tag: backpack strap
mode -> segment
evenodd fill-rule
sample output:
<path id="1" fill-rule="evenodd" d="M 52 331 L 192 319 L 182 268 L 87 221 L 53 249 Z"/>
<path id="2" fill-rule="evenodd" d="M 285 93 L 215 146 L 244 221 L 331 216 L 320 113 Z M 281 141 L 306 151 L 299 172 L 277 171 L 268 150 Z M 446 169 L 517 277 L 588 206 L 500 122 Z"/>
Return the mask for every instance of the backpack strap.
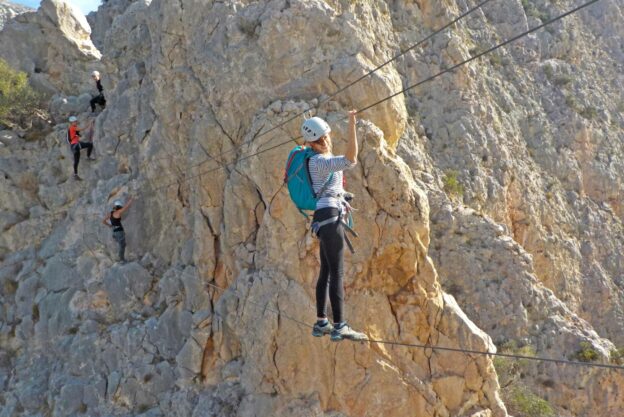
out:
<path id="1" fill-rule="evenodd" d="M 333 177 L 334 173 L 332 172 L 331 171 L 330 175 L 321 188 L 318 193 L 314 192 L 313 186 L 313 182 L 311 176 L 309 167 L 309 163 L 311 158 L 306 159 L 306 165 L 308 177 L 312 188 L 313 195 L 315 199 L 321 198 L 327 189 L 328 186 Z"/>
<path id="2" fill-rule="evenodd" d="M 326 181 L 321 188 L 318 193 L 315 194 L 315 197 L 319 198 L 323 197 L 324 194 L 328 187 L 331 180 L 332 180 L 333 176 L 334 173 L 332 172 Z"/>
<path id="3" fill-rule="evenodd" d="M 288 161 L 287 162 L 284 174 L 284 182 L 287 183 L 289 179 L 288 176 L 288 171 L 296 154 L 303 151 L 303 148 L 292 153 Z M 299 167 L 293 174 L 295 177 L 301 168 Z"/>

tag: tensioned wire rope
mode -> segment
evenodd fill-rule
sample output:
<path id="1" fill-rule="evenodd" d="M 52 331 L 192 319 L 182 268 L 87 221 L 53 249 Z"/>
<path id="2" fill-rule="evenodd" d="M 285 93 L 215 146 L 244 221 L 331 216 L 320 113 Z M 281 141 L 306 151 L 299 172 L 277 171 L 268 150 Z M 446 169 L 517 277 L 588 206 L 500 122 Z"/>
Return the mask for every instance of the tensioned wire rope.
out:
<path id="1" fill-rule="evenodd" d="M 346 85 L 322 100 L 314 108 L 318 109 L 321 105 L 326 103 L 354 85 L 396 60 L 407 53 L 422 45 L 435 36 L 464 18 L 491 1 L 492 0 L 485 0 L 465 12 L 427 36 L 376 67 L 372 70 Z M 257 135 L 256 139 L 277 129 L 294 120 L 299 117 L 303 116 L 310 110 L 308 110 L 295 114 L 295 115 L 268 130 Z"/>
<path id="2" fill-rule="evenodd" d="M 601 364 L 550 358 L 545 358 L 522 355 L 484 351 L 479 351 L 459 348 L 455 348 L 424 344 L 418 344 L 386 340 L 366 339 L 367 342 L 405 347 L 457 352 L 459 353 L 492 356 L 498 356 L 516 359 L 520 359 L 590 367 L 624 370 L 624 366 L 609 364 Z M 387 97 L 358 110 L 359 114 L 396 96 L 454 70 L 461 66 L 477 59 L 527 35 L 557 21 L 597 2 L 599 0 L 592 0 L 562 14 L 490 48 L 463 61 L 425 79 L 409 86 Z M 310 325 L 271 308 L 265 305 L 265 309 L 311 329 Z M 276 148 L 293 141 L 293 138 L 287 141 L 255 153 L 240 158 L 237 162 L 260 154 Z M 185 181 L 214 171 L 222 168 L 221 166 L 213 169 L 185 179 Z M 177 181 L 173 183 L 153 189 L 154 191 L 181 183 Z M 210 283 L 205 284 L 221 291 L 226 291 L 228 290 Z M 259 304 L 249 300 L 250 303 Z"/>
<path id="3" fill-rule="evenodd" d="M 598 368 L 624 370 L 624 366 L 612 364 L 593 363 L 560 359 L 539 357 L 506 353 L 475 350 L 440 346 L 429 344 L 420 344 L 369 338 L 360 342 L 376 343 L 403 347 L 455 352 L 459 353 L 490 356 L 496 356 L 520 360 L 526 360 Z M 463 65 L 479 58 L 546 26 L 578 11 L 598 1 L 592 0 L 511 38 L 442 71 L 410 86 L 394 94 L 360 109 L 358 113 L 369 109 L 396 96 L 454 70 Z M 250 303 L 261 306 L 266 310 L 274 313 L 298 324 L 311 329 L 313 326 L 273 308 L 251 300 L 245 300 Z M 276 148 L 292 141 L 292 139 L 267 149 L 245 156 L 238 161 L 249 158 Z M 223 292 L 230 290 L 240 296 L 237 290 L 232 288 L 226 289 L 211 283 L 206 283 L 206 285 Z M 217 168 L 198 175 L 203 175 L 221 168 Z M 158 189 L 180 183 L 176 182 L 159 188 Z"/>
<path id="4" fill-rule="evenodd" d="M 498 44 L 452 66 L 448 67 L 437 73 L 413 84 L 403 89 L 358 110 L 357 113 L 361 113 L 387 101 L 397 96 L 433 80 L 479 58 L 503 47 L 532 33 L 581 10 L 595 3 L 600 0 L 591 0 L 588 2 L 584 3 L 577 7 L 544 22 Z M 158 191 L 208 174 L 227 167 L 223 165 L 187 177 L 152 189 Z M 235 161 L 232 165 L 238 164 L 239 162 L 272 150 L 280 147 L 291 142 L 295 142 L 303 136 L 298 136 L 251 154 L 245 155 Z M 341 118 L 330 122 L 337 122 L 343 120 L 347 118 Z"/>
<path id="5" fill-rule="evenodd" d="M 496 356 L 520 360 L 527 360 L 560 364 L 619 370 L 624 370 L 624 366 L 611 364 L 594 363 L 514 354 L 458 348 L 440 346 L 431 344 L 419 344 L 388 340 L 376 339 L 368 339 L 359 342 L 365 342 L 410 348 L 415 348 L 434 351 L 445 351 L 461 353 L 471 355 Z M 563 18 L 584 8 L 598 1 L 599 0 L 593 0 L 584 4 L 523 33 L 512 38 L 474 56 L 460 63 L 446 69 L 431 77 L 410 86 L 386 98 L 360 109 L 358 112 L 362 112 L 390 99 L 423 83 L 431 80 L 445 73 L 452 71 L 457 68 L 514 41 L 547 25 Z M 309 324 L 288 315 L 278 310 L 272 308 L 267 304 L 258 303 L 252 300 L 246 300 L 246 302 L 263 307 L 263 309 L 307 328 L 313 328 Z M 205 283 L 206 285 L 223 292 L 231 291 L 235 293 L 240 297 L 240 293 L 236 289 L 230 288 L 226 289 L 211 283 Z M 275 148 L 291 141 L 291 140 L 253 154 L 243 157 L 248 158 Z M 3 268 L 10 265 L 2 265 Z"/>
<path id="6" fill-rule="evenodd" d="M 290 122 L 306 114 L 312 110 L 318 110 L 324 104 L 330 101 L 340 94 L 378 71 L 407 53 L 424 44 L 437 35 L 466 17 L 493 0 L 484 0 L 436 30 L 391 58 L 364 74 L 355 80 L 340 88 L 329 96 L 324 98 L 316 104 L 313 108 L 297 113 L 293 116 L 281 122 L 265 131 L 260 130 L 253 138 L 253 141 L 267 134 L 283 127 Z M 249 142 L 244 142 L 239 145 L 213 156 L 207 154 L 208 158 L 188 168 L 190 170 L 201 166 L 211 161 L 217 162 L 223 169 L 227 163 L 221 162 L 218 160 L 224 156 L 238 151 L 246 145 L 249 146 Z M 176 156 L 167 155 L 155 160 L 145 162 L 151 163 L 162 160 L 171 159 Z"/>
<path id="7" fill-rule="evenodd" d="M 412 343 L 390 340 L 368 338 L 357 342 L 363 343 L 367 342 L 400 347 L 412 348 L 435 351 L 443 351 L 461 353 L 469 355 L 495 356 L 518 360 L 527 360 L 577 366 L 618 370 L 624 370 L 624 366 L 620 365 L 559 359 L 499 352 L 474 350 L 470 349 L 440 346 L 433 344 L 422 344 Z M 248 296 L 244 302 L 261 307 L 264 311 L 268 311 L 306 328 L 312 329 L 313 326 L 280 310 L 270 307 L 271 300 L 267 303 L 263 303 L 248 299 Z M 233 292 L 240 299 L 244 296 L 235 288 L 230 287 L 224 288 L 209 282 L 204 282 L 204 284 L 222 293 Z M 178 275 L 184 277 L 194 278 L 195 274 L 191 274 L 185 271 L 181 271 Z M 196 269 L 196 274 L 199 275 L 199 270 Z"/>
<path id="8" fill-rule="evenodd" d="M 553 23 L 579 11 L 595 3 L 600 0 L 591 0 L 571 10 L 546 21 L 541 24 L 481 52 L 459 63 L 445 69 L 437 73 L 358 110 L 358 114 L 370 109 L 412 89 L 431 81 L 462 66 L 513 42 L 548 25 Z M 421 44 L 491 0 L 487 0 L 479 4 L 417 43 L 412 46 L 346 86 L 340 89 L 323 101 L 325 102 L 401 56 Z M 158 191 L 202 176 L 226 168 L 226 164 L 221 164 L 220 166 L 185 178 L 165 185 L 153 188 L 153 191 Z M 254 153 L 240 157 L 235 163 L 261 154 L 277 148 L 301 138 L 301 135 Z M 269 133 L 307 112 L 307 111 L 295 116 L 262 133 L 255 136 L 256 140 L 259 136 Z M 230 150 L 213 157 L 212 159 L 220 157 L 234 150 Z M 206 161 L 192 167 L 191 169 L 206 162 Z M 241 144 L 236 150 L 245 145 Z M 332 122 L 334 122 L 345 119 L 339 119 Z"/>
<path id="9" fill-rule="evenodd" d="M 391 99 L 403 93 L 435 79 L 481 57 L 494 51 L 527 35 L 583 9 L 600 0 L 592 0 L 579 6 L 553 18 L 548 20 L 537 26 L 519 34 L 463 61 L 407 87 L 389 96 L 358 110 L 358 114 Z M 227 167 L 224 163 L 223 165 L 208 170 L 158 187 L 153 188 L 153 191 L 158 191 L 208 174 Z M 243 156 L 234 163 L 236 163 L 275 149 L 291 142 L 295 142 L 302 137 L 298 136 L 252 154 Z M 341 118 L 332 122 L 345 119 Z M 1 268 L 6 265 L 0 265 Z M 48 215 L 56 214 L 55 212 Z M 11 264 L 5 266 L 11 266 Z M 12 264 L 20 263 L 18 262 Z"/>

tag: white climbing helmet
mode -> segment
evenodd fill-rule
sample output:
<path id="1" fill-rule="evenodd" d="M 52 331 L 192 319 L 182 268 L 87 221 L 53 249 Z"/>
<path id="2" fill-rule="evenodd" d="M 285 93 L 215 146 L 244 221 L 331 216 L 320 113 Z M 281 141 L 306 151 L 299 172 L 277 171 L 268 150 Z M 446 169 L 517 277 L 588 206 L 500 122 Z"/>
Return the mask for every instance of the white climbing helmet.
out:
<path id="1" fill-rule="evenodd" d="M 316 141 L 326 134 L 331 132 L 331 129 L 327 122 L 321 118 L 317 117 L 312 117 L 312 118 L 305 120 L 301 127 L 301 132 L 305 141 L 308 142 L 312 142 Z"/>
<path id="2" fill-rule="evenodd" d="M 115 208 L 119 208 L 123 207 L 123 204 L 121 200 L 115 200 L 113 204 L 114 209 Z"/>
<path id="3" fill-rule="evenodd" d="M 69 119 L 68 119 L 70 123 L 77 122 L 78 118 L 77 120 L 77 117 L 74 116 L 70 116 Z"/>
<path id="4" fill-rule="evenodd" d="M 94 70 L 91 75 L 93 76 L 91 77 L 99 77 L 100 75 L 99 71 L 95 70 Z"/>

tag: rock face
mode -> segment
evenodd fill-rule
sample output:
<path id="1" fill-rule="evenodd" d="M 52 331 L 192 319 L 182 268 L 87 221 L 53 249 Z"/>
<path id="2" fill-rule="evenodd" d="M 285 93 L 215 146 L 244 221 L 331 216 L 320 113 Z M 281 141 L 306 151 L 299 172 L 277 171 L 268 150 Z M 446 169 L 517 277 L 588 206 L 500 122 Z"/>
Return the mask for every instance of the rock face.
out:
<path id="1" fill-rule="evenodd" d="M 318 245 L 281 184 L 283 162 L 293 143 L 271 148 L 297 136 L 301 118 L 270 131 L 272 127 L 307 109 L 331 121 L 337 154 L 344 148 L 346 110 L 367 106 L 545 18 L 572 7 L 570 2 L 492 4 L 435 38 L 427 48 L 413 51 L 324 104 L 325 98 L 464 11 L 438 2 L 403 3 L 330 1 L 192 2 L 152 1 L 108 2 L 91 18 L 104 54 L 102 65 L 112 83 L 107 108 L 94 119 L 83 113 L 79 118 L 96 145 L 97 162 L 80 162 L 81 183 L 70 181 L 71 155 L 64 141 L 65 123 L 37 142 L 24 141 L 11 132 L 0 132 L 1 205 L 0 270 L 0 398 L 4 415 L 101 416 L 417 416 L 507 417 L 495 368 L 489 357 L 371 342 L 359 344 L 311 338 L 308 325 L 314 321 L 314 287 L 319 265 Z M 588 346 L 604 362 L 620 344 L 619 335 L 619 193 L 599 202 L 594 187 L 569 180 L 584 166 L 572 157 L 585 154 L 586 176 L 610 191 L 617 189 L 624 120 L 612 98 L 622 80 L 623 61 L 617 38 L 605 32 L 622 33 L 620 4 L 605 1 L 507 49 L 360 113 L 358 166 L 347 173 L 348 189 L 356 194 L 356 253 L 345 258 L 347 320 L 374 339 L 486 351 L 511 342 L 533 348 L 533 354 L 562 359 L 574 358 L 581 346 Z M 621 415 L 623 410 L 624 378 L 618 372 L 545 364 L 522 365 L 522 381 L 563 416 Z M 100 223 L 113 200 L 131 195 L 139 197 L 124 221 L 131 263 L 115 265 L 110 231 Z M 596 110 L 562 108 L 571 88 L 594 99 Z M 571 126 L 590 125 L 577 154 L 566 148 Z M 586 77 L 582 71 L 596 73 L 592 91 L 574 80 L 556 81 L 563 74 Z M 592 50 L 605 55 L 607 65 L 599 71 L 583 57 Z M 585 256 L 603 274 L 582 274 Z M 598 288 L 602 299 L 578 289 Z"/>
<path id="2" fill-rule="evenodd" d="M 98 50 L 105 54 L 105 50 L 106 46 L 105 37 L 108 30 L 113 24 L 114 19 L 118 16 L 123 14 L 128 7 L 137 0 L 108 0 L 100 5 L 96 11 L 89 13 L 86 17 L 91 29 L 91 39 Z M 113 43 L 112 50 L 116 49 Z"/>
<path id="3" fill-rule="evenodd" d="M 28 7 L 3 0 L 0 3 L 0 31 L 5 23 L 9 20 L 18 15 L 32 10 Z"/>
<path id="4" fill-rule="evenodd" d="M 0 33 L 0 57 L 4 59 L 13 67 L 29 74 L 31 83 L 40 90 L 50 93 L 61 92 L 75 94 L 89 89 L 91 85 L 89 76 L 91 71 L 98 68 L 101 55 L 90 40 L 90 28 L 84 15 L 63 0 L 43 0 L 37 12 L 24 13 L 7 23 Z"/>
<path id="5" fill-rule="evenodd" d="M 523 346 L 525 351 L 545 357 L 557 357 L 561 351 L 570 352 L 567 358 L 576 359 L 574 355 L 585 343 L 604 360 L 608 360 L 611 352 L 615 347 L 612 342 L 598 336 L 589 323 L 582 319 L 550 291 L 540 284 L 535 274 L 532 256 L 503 232 L 504 228 L 472 210 L 451 210 L 449 205 L 442 204 L 434 209 L 431 217 L 434 231 L 432 238 L 432 257 L 439 270 L 443 287 L 454 295 L 469 317 L 490 335 L 499 346 Z M 550 402 L 566 410 L 565 415 L 579 416 L 592 415 L 597 407 L 618 414 L 622 411 L 624 382 L 621 378 L 614 379 L 611 371 L 581 367 L 554 366 L 520 362 L 526 383 L 535 383 Z M 574 401 L 570 400 L 570 392 L 575 392 Z M 433 195 L 430 201 L 437 201 Z"/>

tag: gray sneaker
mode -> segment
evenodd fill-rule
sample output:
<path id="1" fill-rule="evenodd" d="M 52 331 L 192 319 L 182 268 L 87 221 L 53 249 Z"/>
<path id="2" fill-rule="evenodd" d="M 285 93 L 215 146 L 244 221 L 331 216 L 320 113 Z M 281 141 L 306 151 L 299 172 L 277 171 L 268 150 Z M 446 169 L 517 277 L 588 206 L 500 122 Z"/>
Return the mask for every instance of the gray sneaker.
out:
<path id="1" fill-rule="evenodd" d="M 313 326 L 312 335 L 316 337 L 321 337 L 327 334 L 329 334 L 335 329 L 329 321 L 323 326 L 320 326 L 317 321 Z"/>
<path id="2" fill-rule="evenodd" d="M 338 328 L 334 328 L 331 333 L 331 340 L 336 342 L 345 339 L 356 341 L 365 341 L 369 338 L 363 333 L 358 332 L 352 329 L 348 324 L 344 324 L 344 326 L 339 329 Z"/>

